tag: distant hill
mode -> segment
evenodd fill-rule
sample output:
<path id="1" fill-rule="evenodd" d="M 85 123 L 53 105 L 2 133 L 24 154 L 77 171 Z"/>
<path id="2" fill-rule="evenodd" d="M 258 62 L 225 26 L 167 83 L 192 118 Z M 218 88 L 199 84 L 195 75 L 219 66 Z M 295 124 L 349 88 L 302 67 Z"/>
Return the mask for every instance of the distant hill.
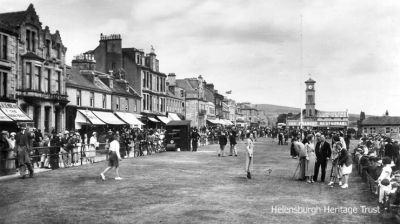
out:
<path id="1" fill-rule="evenodd" d="M 269 104 L 255 104 L 254 106 L 255 108 L 264 112 L 265 116 L 271 119 L 275 119 L 277 118 L 279 114 L 286 113 L 291 113 L 296 114 L 300 112 L 300 108 L 290 107 L 286 106 L 282 106 Z M 358 120 L 359 118 L 359 114 L 349 114 L 349 121 L 354 122 Z M 366 117 L 369 117 L 371 115 L 366 115 Z"/>

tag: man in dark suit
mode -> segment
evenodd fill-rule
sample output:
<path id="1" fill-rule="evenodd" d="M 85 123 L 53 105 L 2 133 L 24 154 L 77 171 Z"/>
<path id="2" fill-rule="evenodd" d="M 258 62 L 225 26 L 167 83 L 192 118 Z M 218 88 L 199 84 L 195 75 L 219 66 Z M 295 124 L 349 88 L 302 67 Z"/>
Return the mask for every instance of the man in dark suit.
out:
<path id="1" fill-rule="evenodd" d="M 319 136 L 319 140 L 316 145 L 315 150 L 317 160 L 316 161 L 314 173 L 314 180 L 316 183 L 318 176 L 320 166 L 321 168 L 321 182 L 325 182 L 325 176 L 326 172 L 327 162 L 331 156 L 331 147 L 329 143 L 325 139 L 324 135 Z"/>
<path id="2" fill-rule="evenodd" d="M 20 125 L 20 130 L 16 135 L 15 140 L 16 138 L 16 146 L 18 154 L 18 161 L 20 168 L 20 175 L 22 179 L 24 179 L 26 174 L 26 168 L 28 168 L 30 177 L 33 177 L 33 170 L 29 155 L 29 153 L 32 148 L 32 138 L 33 140 L 34 136 L 32 133 L 27 130 L 25 125 Z"/>

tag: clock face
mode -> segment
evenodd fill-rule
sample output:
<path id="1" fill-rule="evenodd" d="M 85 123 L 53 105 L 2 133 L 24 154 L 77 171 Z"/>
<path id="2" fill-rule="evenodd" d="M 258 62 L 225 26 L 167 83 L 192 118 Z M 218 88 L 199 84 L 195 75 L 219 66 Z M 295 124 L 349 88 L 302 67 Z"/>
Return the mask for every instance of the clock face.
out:
<path id="1" fill-rule="evenodd" d="M 313 87 L 314 86 L 310 85 L 309 84 L 308 89 L 312 90 L 310 89 L 313 89 Z"/>

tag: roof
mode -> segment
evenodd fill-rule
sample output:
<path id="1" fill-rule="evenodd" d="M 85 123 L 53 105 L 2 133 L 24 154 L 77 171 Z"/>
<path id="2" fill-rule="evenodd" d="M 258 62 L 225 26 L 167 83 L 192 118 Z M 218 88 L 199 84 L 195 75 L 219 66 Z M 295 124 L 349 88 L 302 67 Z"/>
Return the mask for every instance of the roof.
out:
<path id="1" fill-rule="evenodd" d="M 195 91 L 191 84 L 185 79 L 176 79 L 176 86 L 181 88 L 188 92 L 193 91 Z"/>
<path id="2" fill-rule="evenodd" d="M 27 18 L 30 13 L 37 17 L 37 16 L 36 12 L 32 3 L 31 3 L 27 9 L 23 11 L 10 12 L 6 13 L 1 13 L 0 16 L 0 21 L 2 21 L 10 25 L 16 26 L 20 25 L 27 20 Z"/>
<path id="3" fill-rule="evenodd" d="M 400 117 L 390 116 L 371 116 L 373 117 L 369 117 L 362 121 L 362 125 L 400 125 Z"/>
<path id="4" fill-rule="evenodd" d="M 304 82 L 307 83 L 315 83 L 317 82 L 310 78 L 306 81 Z"/>
<path id="5" fill-rule="evenodd" d="M 87 78 L 86 75 L 81 74 L 78 68 L 72 68 L 67 70 L 68 75 L 69 73 L 69 77 L 66 83 L 67 88 L 68 87 L 76 87 L 84 89 L 90 89 L 102 92 L 107 92 L 111 93 L 111 91 L 100 79 L 94 83 Z"/>
<path id="6" fill-rule="evenodd" d="M 13 28 L 9 25 L 1 21 L 0 22 L 0 32 L 2 32 L 10 34 L 15 36 L 19 36 L 18 35 L 15 29 Z"/>

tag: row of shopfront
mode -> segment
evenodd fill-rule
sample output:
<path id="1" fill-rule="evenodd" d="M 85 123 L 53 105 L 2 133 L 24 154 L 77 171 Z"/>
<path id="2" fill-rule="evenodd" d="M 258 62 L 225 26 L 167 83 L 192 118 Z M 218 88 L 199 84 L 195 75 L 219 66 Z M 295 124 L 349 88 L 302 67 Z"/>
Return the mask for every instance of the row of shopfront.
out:
<path id="1" fill-rule="evenodd" d="M 70 129 L 82 129 L 83 126 L 99 126 L 103 125 L 110 126 L 114 126 L 127 125 L 131 128 L 137 128 L 141 129 L 145 127 L 150 128 L 161 128 L 173 120 L 181 120 L 177 115 L 173 113 L 169 113 L 168 116 L 154 116 L 156 115 L 150 116 L 137 114 L 126 112 L 97 111 L 85 109 L 76 109 L 76 115 L 74 121 L 74 128 Z"/>
<path id="2" fill-rule="evenodd" d="M 73 111 L 67 111 L 67 113 L 75 113 L 67 117 L 67 130 L 77 130 L 82 129 L 83 126 L 125 126 L 129 126 L 132 128 L 141 128 L 145 127 L 156 128 L 160 128 L 173 120 L 181 120 L 177 114 L 173 113 L 169 113 L 168 116 L 147 116 L 126 112 L 97 111 L 86 109 L 76 109 Z M 34 122 L 25 112 L 20 109 L 16 103 L 0 102 L 0 122 L 1 130 L 17 131 L 19 125 L 22 124 L 32 127 L 34 126 Z"/>

